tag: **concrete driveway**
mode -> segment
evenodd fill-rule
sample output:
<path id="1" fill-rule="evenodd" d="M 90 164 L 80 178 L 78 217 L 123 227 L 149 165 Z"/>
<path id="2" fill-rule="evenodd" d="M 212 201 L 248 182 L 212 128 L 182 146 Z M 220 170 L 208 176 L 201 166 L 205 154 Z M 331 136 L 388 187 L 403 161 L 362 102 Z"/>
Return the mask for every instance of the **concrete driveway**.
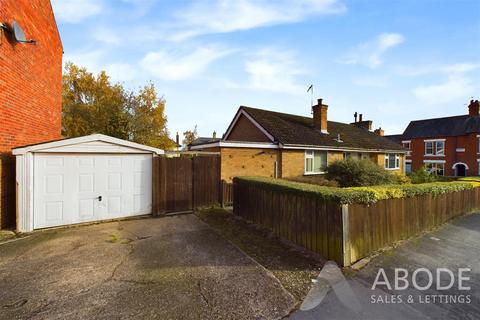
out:
<path id="1" fill-rule="evenodd" d="M 176 319 L 275 319 L 286 315 L 294 305 L 294 300 L 271 273 L 252 260 L 224 239 L 193 215 L 143 219 L 37 232 L 29 237 L 0 245 L 0 319 L 117 319 L 121 318 Z"/>
<path id="2" fill-rule="evenodd" d="M 412 240 L 375 258 L 364 269 L 347 275 L 347 280 L 343 282 L 341 274 L 333 282 L 337 282 L 317 307 L 309 311 L 298 311 L 290 318 L 299 320 L 308 319 L 388 319 L 393 320 L 402 319 L 480 319 L 480 214 L 473 214 L 452 221 L 436 231 Z M 454 283 L 450 289 L 437 288 L 437 270 L 444 267 L 454 273 Z M 395 267 L 408 270 L 408 288 L 400 290 L 395 289 Z M 385 284 L 380 284 L 372 291 L 372 287 L 382 267 L 391 286 L 390 291 Z M 462 274 L 469 279 L 462 282 L 463 288 L 459 288 L 458 268 L 471 269 Z M 413 273 L 420 268 L 428 269 L 432 275 L 432 281 L 430 286 L 428 273 L 424 270 L 416 275 L 416 288 L 412 281 Z M 440 276 L 440 285 L 448 287 L 451 278 L 444 271 Z M 311 292 L 319 297 L 323 289 Z M 399 280 L 399 287 L 404 286 L 404 282 Z M 351 287 L 352 296 L 348 294 Z M 379 280 L 384 280 L 383 275 Z"/>

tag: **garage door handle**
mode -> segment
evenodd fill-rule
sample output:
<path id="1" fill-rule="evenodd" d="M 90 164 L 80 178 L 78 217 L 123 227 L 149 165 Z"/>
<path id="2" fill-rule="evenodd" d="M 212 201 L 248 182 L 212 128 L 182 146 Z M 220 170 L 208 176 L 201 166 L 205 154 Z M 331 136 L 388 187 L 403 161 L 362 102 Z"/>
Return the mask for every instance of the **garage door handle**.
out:
<path id="1" fill-rule="evenodd" d="M 102 201 L 102 196 L 99 196 L 98 199 L 98 201 Z"/>

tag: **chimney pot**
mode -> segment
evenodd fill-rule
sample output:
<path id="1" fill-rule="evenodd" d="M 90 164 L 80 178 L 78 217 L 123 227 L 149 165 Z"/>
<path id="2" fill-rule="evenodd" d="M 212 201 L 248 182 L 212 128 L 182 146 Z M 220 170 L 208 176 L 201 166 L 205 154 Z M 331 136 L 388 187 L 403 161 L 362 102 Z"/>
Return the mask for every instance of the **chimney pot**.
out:
<path id="1" fill-rule="evenodd" d="M 216 131 L 213 131 L 213 137 L 215 140 L 216 136 Z"/>
<path id="2" fill-rule="evenodd" d="M 363 120 L 363 114 L 359 114 L 359 122 L 362 122 Z"/>
<path id="3" fill-rule="evenodd" d="M 358 114 L 356 111 L 354 114 L 355 124 L 357 121 Z"/>
<path id="4" fill-rule="evenodd" d="M 313 120 L 313 124 L 323 133 L 328 134 L 328 130 L 327 125 L 328 124 L 327 115 L 328 105 L 324 105 L 323 103 L 323 99 L 318 99 L 318 104 L 314 106 L 312 106 Z"/>
<path id="5" fill-rule="evenodd" d="M 176 136 L 176 144 L 178 147 L 179 143 L 179 134 L 177 131 Z"/>

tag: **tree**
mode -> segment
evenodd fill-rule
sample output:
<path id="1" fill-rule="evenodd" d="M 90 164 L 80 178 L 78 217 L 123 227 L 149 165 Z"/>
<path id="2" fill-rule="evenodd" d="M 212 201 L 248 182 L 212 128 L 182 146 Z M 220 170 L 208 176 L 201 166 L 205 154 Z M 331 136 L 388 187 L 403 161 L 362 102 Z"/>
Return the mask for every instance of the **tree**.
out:
<path id="1" fill-rule="evenodd" d="M 188 130 L 183 133 L 184 137 L 182 144 L 186 146 L 187 145 L 194 141 L 194 140 L 198 138 L 197 126 L 196 124 L 193 130 L 194 131 Z"/>
<path id="2" fill-rule="evenodd" d="M 167 119 L 164 113 L 165 109 L 165 98 L 158 98 L 154 85 L 151 82 L 137 92 L 127 90 L 119 83 L 112 84 L 108 75 L 103 71 L 96 76 L 89 72 L 85 68 L 81 68 L 71 63 L 67 63 L 64 71 L 62 89 L 62 135 L 69 137 L 76 137 L 95 133 L 99 133 L 164 149 L 173 149 L 174 143 L 169 137 L 167 126 Z"/>

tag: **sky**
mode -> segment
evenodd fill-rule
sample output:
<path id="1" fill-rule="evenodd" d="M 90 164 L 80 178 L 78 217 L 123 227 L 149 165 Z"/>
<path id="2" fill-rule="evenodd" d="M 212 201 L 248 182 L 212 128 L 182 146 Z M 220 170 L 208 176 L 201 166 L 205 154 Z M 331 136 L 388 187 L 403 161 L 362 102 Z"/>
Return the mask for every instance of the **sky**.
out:
<path id="1" fill-rule="evenodd" d="M 312 95 L 306 90 L 312 83 L 314 87 L 313 99 L 321 98 L 329 105 L 328 116 L 331 121 L 352 122 L 354 112 L 362 113 L 364 120 L 372 120 L 374 128 L 382 127 L 386 134 L 402 133 L 410 120 L 466 114 L 469 99 L 480 99 L 480 1 L 476 0 L 269 0 L 51 0 L 64 47 L 64 62 L 70 61 L 95 73 L 105 69 L 112 79 L 135 91 L 152 80 L 160 96 L 164 95 L 170 136 L 192 129 L 196 125 L 201 136 L 211 136 L 214 130 L 220 135 L 225 132 L 238 107 L 242 105 L 307 116 L 311 116 Z"/>

